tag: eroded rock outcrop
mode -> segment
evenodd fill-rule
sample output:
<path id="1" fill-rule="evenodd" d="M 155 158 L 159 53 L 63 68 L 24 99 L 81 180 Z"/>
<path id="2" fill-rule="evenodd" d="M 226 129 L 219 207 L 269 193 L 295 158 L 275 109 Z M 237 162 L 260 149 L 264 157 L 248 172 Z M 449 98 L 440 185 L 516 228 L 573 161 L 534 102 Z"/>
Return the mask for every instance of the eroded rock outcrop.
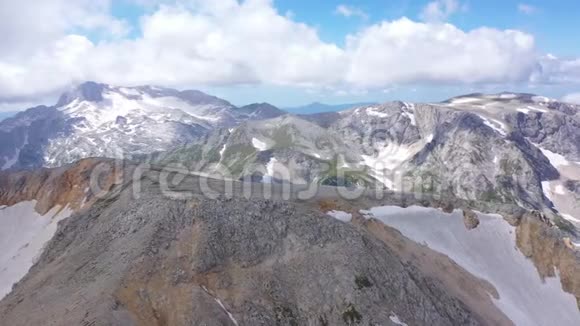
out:
<path id="1" fill-rule="evenodd" d="M 463 210 L 463 219 L 465 226 L 468 230 L 472 230 L 478 226 L 480 222 L 478 218 L 476 213 L 470 210 Z"/>
<path id="2" fill-rule="evenodd" d="M 10 206 L 23 201 L 37 201 L 36 210 L 41 216 L 56 206 L 67 207 L 75 211 L 80 209 L 84 206 L 89 206 L 96 201 L 97 197 L 110 191 L 113 186 L 121 181 L 121 177 L 127 170 L 123 162 L 106 159 L 85 159 L 76 163 L 58 168 L 44 168 L 32 171 L 6 172 L 0 172 L 0 205 Z M 99 193 L 94 193 L 96 189 Z"/>
<path id="3" fill-rule="evenodd" d="M 574 295 L 579 303 L 580 310 L 580 256 L 577 251 L 567 246 L 560 231 L 548 223 L 537 218 L 537 214 L 527 214 L 523 216 L 519 225 L 516 229 L 516 237 L 517 245 L 521 252 L 532 260 L 537 268 L 539 273 L 543 277 L 553 277 L 558 273 L 562 281 L 562 286 L 565 291 Z"/>

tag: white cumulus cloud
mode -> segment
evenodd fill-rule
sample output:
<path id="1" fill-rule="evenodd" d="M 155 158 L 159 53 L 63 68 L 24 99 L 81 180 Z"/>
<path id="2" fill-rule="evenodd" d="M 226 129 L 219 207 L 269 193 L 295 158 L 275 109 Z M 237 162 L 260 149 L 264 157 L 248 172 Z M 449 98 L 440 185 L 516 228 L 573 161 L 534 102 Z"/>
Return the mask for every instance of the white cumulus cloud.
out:
<path id="1" fill-rule="evenodd" d="M 457 0 L 434 0 L 436 1 L 429 2 L 423 9 L 420 15 L 423 20 L 431 22 L 439 22 L 447 20 L 450 16 L 462 10 L 465 10 L 465 5 L 463 5 Z"/>
<path id="2" fill-rule="evenodd" d="M 296 86 L 308 89 L 352 90 L 385 89 L 407 83 L 474 83 L 504 83 L 519 82 L 554 83 L 580 80 L 580 61 L 539 55 L 534 45 L 534 36 L 520 31 L 485 28 L 463 30 L 449 23 L 433 22 L 418 22 L 405 18 L 373 24 L 356 33 L 346 36 L 346 45 L 342 46 L 321 39 L 316 28 L 294 20 L 291 15 L 279 13 L 270 0 L 221 0 L 131 0 L 145 3 L 148 9 L 139 20 L 140 26 L 126 26 L 126 22 L 111 16 L 111 0 L 48 0 L 40 2 L 34 11 L 25 10 L 34 4 L 32 0 L 0 2 L 0 29 L 8 33 L 0 46 L 0 102 L 26 100 L 58 91 L 72 83 L 91 80 L 120 85 L 155 84 L 176 87 L 254 84 Z M 458 8 L 443 1 L 439 8 L 447 15 Z M 125 32 L 130 28 L 137 32 L 138 37 L 128 37 Z M 86 35 L 107 34 L 98 41 Z"/>
<path id="3" fill-rule="evenodd" d="M 569 94 L 567 95 L 562 98 L 562 101 L 570 103 L 579 104 L 580 104 L 580 92 L 576 93 Z"/>
<path id="4" fill-rule="evenodd" d="M 348 81 L 355 84 L 371 87 L 400 83 L 423 82 L 452 82 L 468 83 L 525 81 L 536 68 L 534 37 L 519 31 L 482 28 L 466 32 L 450 24 L 429 24 L 415 22 L 404 18 L 390 22 L 385 22 L 370 27 L 358 34 L 348 37 L 347 50 L 352 63 L 347 76 Z"/>
<path id="5" fill-rule="evenodd" d="M 549 54 L 548 55 L 542 56 L 538 59 L 538 64 L 540 68 L 536 73 L 531 76 L 531 81 L 535 83 L 552 84 L 565 84 L 580 83 L 580 58 L 562 58 Z"/>
<path id="6" fill-rule="evenodd" d="M 343 16 L 348 18 L 353 17 L 358 17 L 364 19 L 368 19 L 368 15 L 366 12 L 359 8 L 341 4 L 336 7 L 335 12 L 335 13 Z"/>

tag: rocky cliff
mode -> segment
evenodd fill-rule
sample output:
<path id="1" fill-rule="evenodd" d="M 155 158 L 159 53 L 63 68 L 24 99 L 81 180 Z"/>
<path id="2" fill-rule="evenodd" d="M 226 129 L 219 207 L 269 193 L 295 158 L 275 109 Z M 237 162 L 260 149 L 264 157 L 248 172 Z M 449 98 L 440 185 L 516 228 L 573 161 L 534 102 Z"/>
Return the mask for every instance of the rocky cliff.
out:
<path id="1" fill-rule="evenodd" d="M 512 325 L 515 318 L 500 305 L 504 289 L 494 281 L 473 273 L 469 266 L 447 254 L 413 240 L 412 236 L 365 214 L 365 209 L 386 204 L 403 206 L 422 205 L 443 206 L 448 212 L 469 204 L 463 200 L 428 201 L 386 194 L 381 200 L 366 196 L 346 201 L 336 196 L 336 188 L 324 187 L 317 196 L 305 201 L 297 199 L 294 193 L 284 201 L 280 185 L 275 184 L 272 198 L 266 201 L 260 191 L 252 191 L 249 198 L 242 193 L 243 183 L 235 182 L 231 196 L 225 193 L 212 200 L 199 191 L 199 176 L 185 176 L 179 185 L 170 184 L 172 195 L 168 196 L 160 185 L 160 171 L 155 168 L 145 171 L 138 179 L 132 179 L 134 165 L 117 165 L 114 161 L 86 160 L 65 168 L 1 174 L 0 205 L 12 205 L 21 200 L 38 199 L 37 209 L 44 211 L 57 204 L 77 207 L 76 213 L 60 222 L 58 229 L 32 268 L 0 303 L 0 318 L 9 325 L 71 324 L 92 325 L 313 325 L 396 324 L 401 321 L 410 325 Z M 539 214 L 522 213 L 520 209 L 497 206 L 503 212 L 510 212 L 518 239 L 504 249 L 517 245 L 541 275 L 552 280 L 556 269 L 563 282 L 557 296 L 578 295 L 578 253 L 562 239 L 563 234 Z M 88 170 L 99 167 L 104 171 L 100 179 L 109 191 L 86 201 L 74 186 L 86 184 Z M 325 214 L 332 210 L 346 212 L 352 218 L 340 220 Z M 213 189 L 224 189 L 224 181 L 208 180 Z M 487 230 L 485 222 L 467 233 Z M 508 232 L 496 235 L 511 240 Z M 529 305 L 521 302 L 523 314 Z M 264 184 L 251 184 L 258 190 Z M 542 303 L 542 298 L 534 298 L 533 302 Z M 133 186 L 139 181 L 138 194 Z"/>

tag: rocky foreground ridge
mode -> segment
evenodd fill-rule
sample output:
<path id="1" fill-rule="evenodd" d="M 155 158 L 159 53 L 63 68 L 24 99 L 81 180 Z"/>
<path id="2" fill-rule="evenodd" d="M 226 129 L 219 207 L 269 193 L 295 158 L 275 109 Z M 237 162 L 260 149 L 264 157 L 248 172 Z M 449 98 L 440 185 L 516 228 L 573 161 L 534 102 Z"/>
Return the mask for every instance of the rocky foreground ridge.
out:
<path id="1" fill-rule="evenodd" d="M 159 169 L 152 167 L 133 180 L 135 165 L 112 160 L 88 159 L 62 168 L 0 174 L 0 208 L 35 199 L 37 212 L 45 212 L 56 206 L 73 208 L 74 213 L 59 223 L 58 229 L 30 270 L 0 302 L 0 319 L 8 325 L 298 325 L 458 325 L 517 325 L 514 315 L 496 305 L 504 293 L 502 288 L 477 275 L 446 255 L 415 241 L 378 219 L 365 216 L 364 210 L 381 205 L 408 206 L 430 206 L 447 212 L 476 210 L 501 214 L 514 228 L 517 240 L 512 244 L 532 262 L 540 276 L 553 280 L 559 275 L 562 293 L 580 298 L 580 260 L 572 234 L 554 227 L 545 216 L 510 205 L 492 206 L 452 198 L 422 199 L 390 193 L 380 200 L 365 195 L 355 200 L 340 199 L 334 187 L 322 187 L 317 196 L 305 201 L 298 199 L 295 190 L 288 200 L 283 200 L 281 184 L 273 184 L 273 196 L 263 200 L 263 184 L 251 184 L 251 197 L 244 197 L 242 190 L 245 184 L 234 182 L 232 195 L 209 199 L 199 191 L 199 176 L 189 175 L 178 185 L 171 185 L 171 196 L 161 192 Z M 106 192 L 91 194 L 91 171 L 101 171 L 95 179 Z M 580 313 L 575 306 L 575 315 L 561 314 L 561 326 L 580 319 Z M 223 180 L 208 180 L 210 186 L 219 192 L 225 189 Z M 334 210 L 350 215 L 349 219 L 338 220 L 327 215 Z M 468 232 L 477 232 L 487 226 L 483 223 Z M 522 302 L 523 313 L 528 306 Z M 140 192 L 135 193 L 135 181 Z"/>

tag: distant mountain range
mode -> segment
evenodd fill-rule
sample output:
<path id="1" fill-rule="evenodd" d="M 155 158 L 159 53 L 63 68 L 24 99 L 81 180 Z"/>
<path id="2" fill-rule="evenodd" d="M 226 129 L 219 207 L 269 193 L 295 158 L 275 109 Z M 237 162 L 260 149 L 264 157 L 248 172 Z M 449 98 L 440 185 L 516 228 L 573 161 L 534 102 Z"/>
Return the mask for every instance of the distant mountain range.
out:
<path id="1" fill-rule="evenodd" d="M 13 116 L 17 114 L 18 113 L 17 111 L 11 112 L 1 112 L 0 110 L 0 121 L 4 120 L 5 119 Z"/>
<path id="2" fill-rule="evenodd" d="M 303 115 L 282 115 L 273 119 L 243 123 L 237 127 L 211 133 L 178 149 L 166 152 L 154 157 L 155 163 L 187 163 L 191 169 L 211 171 L 217 165 L 225 167 L 236 179 L 251 175 L 253 179 L 274 180 L 284 179 L 294 183 L 313 183 L 366 187 L 384 187 L 392 190 L 440 193 L 445 192 L 457 197 L 493 203 L 509 203 L 531 208 L 557 207 L 561 214 L 559 221 L 566 224 L 580 222 L 573 216 L 580 216 L 580 206 L 574 203 L 580 194 L 580 132 L 580 108 L 576 106 L 529 94 L 506 94 L 492 95 L 475 94 L 454 98 L 442 103 L 429 104 L 397 102 L 362 106 L 343 111 Z"/>
<path id="3" fill-rule="evenodd" d="M 290 113 L 297 114 L 311 114 L 329 112 L 333 112 L 340 111 L 356 107 L 371 105 L 377 103 L 371 102 L 350 103 L 342 104 L 326 104 L 318 102 L 314 102 L 303 106 L 293 107 L 284 108 L 284 110 Z"/>
<path id="4" fill-rule="evenodd" d="M 381 104 L 363 104 L 340 111 L 305 114 L 288 113 L 267 103 L 260 103 L 237 107 L 222 99 L 194 90 L 181 91 L 151 86 L 123 87 L 87 82 L 63 94 L 56 105 L 32 108 L 0 123 L 0 169 L 24 169 L 60 166 L 88 157 L 107 157 L 151 160 L 156 163 L 178 163 L 196 170 L 213 170 L 217 164 L 237 178 L 250 177 L 271 181 L 280 179 L 296 183 L 312 183 L 407 190 L 420 186 L 420 191 L 447 192 L 459 198 L 514 204 L 535 208 L 556 206 L 567 223 L 576 223 L 580 210 L 575 200 L 580 190 L 580 110 L 578 106 L 530 94 L 503 93 L 494 95 L 474 94 L 460 96 L 441 103 L 418 103 L 392 102 Z M 342 107 L 318 104 L 293 110 L 336 110 Z M 283 175 L 275 175 L 282 168 L 289 170 Z M 424 184 L 412 184 L 420 179 Z"/>

